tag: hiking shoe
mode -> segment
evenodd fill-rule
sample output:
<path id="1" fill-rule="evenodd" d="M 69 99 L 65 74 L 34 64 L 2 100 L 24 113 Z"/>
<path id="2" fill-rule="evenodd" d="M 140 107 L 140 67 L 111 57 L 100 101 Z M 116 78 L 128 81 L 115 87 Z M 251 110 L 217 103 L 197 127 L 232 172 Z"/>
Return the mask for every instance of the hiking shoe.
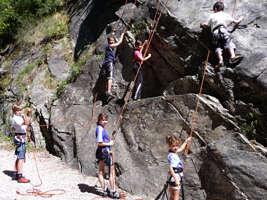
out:
<path id="1" fill-rule="evenodd" d="M 232 58 L 230 58 L 229 63 L 230 64 L 236 64 L 240 62 L 243 58 L 242 56 L 236 56 Z"/>
<path id="2" fill-rule="evenodd" d="M 24 178 L 26 177 L 22 177 L 18 179 L 18 182 L 21 183 L 29 183 L 30 181 L 31 180 Z"/>
<path id="3" fill-rule="evenodd" d="M 217 68 L 224 67 L 224 64 L 222 63 L 218 63 L 215 67 Z"/>
<path id="4" fill-rule="evenodd" d="M 115 199 L 120 199 L 120 194 L 116 191 L 112 192 L 109 192 L 109 197 Z"/>

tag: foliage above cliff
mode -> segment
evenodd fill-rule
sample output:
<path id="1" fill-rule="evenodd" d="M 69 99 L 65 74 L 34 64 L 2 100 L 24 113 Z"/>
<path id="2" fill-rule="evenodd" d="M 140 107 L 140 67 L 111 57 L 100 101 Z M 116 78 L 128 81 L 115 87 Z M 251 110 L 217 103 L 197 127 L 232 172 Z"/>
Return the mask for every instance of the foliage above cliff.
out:
<path id="1" fill-rule="evenodd" d="M 30 20 L 31 21 L 40 17 L 48 15 L 54 12 L 63 6 L 63 0 L 0 0 L 0 48 L 3 48 L 7 44 L 13 41 L 18 30 L 24 23 Z"/>

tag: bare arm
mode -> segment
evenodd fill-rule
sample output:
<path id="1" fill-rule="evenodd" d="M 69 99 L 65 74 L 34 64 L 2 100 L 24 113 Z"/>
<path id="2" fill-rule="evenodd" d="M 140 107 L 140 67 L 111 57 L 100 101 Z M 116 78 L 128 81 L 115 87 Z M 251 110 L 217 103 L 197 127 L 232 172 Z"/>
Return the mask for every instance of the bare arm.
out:
<path id="1" fill-rule="evenodd" d="M 147 54 L 149 55 L 147 56 L 146 57 L 141 60 L 144 61 L 148 60 L 151 56 L 151 54 Z"/>
<path id="2" fill-rule="evenodd" d="M 201 28 L 207 28 L 209 26 L 205 23 L 201 22 L 200 25 Z"/>
<path id="3" fill-rule="evenodd" d="M 114 143 L 114 142 L 112 139 L 109 143 L 99 142 L 96 144 L 100 147 L 112 146 Z"/>
<path id="4" fill-rule="evenodd" d="M 188 138 L 187 138 L 183 144 L 179 147 L 178 152 L 180 152 L 184 150 L 186 146 L 187 142 L 191 140 L 191 137 L 190 137 Z"/>
<path id="5" fill-rule="evenodd" d="M 234 24 L 239 24 L 244 18 L 244 16 L 240 16 L 238 19 L 233 21 Z"/>
<path id="6" fill-rule="evenodd" d="M 123 32 L 119 40 L 120 41 L 115 42 L 117 43 L 110 44 L 111 49 L 112 48 L 115 48 L 119 46 L 122 42 L 123 40 L 124 34 Z"/>

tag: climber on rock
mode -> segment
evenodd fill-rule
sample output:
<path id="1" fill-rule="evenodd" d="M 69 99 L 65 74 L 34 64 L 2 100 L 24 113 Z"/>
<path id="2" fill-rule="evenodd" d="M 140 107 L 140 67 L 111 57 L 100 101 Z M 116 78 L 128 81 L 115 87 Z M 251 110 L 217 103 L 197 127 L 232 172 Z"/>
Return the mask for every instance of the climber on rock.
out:
<path id="1" fill-rule="evenodd" d="M 170 200 L 178 200 L 181 187 L 182 180 L 183 174 L 183 164 L 179 157 L 177 153 L 182 151 L 185 149 L 186 145 L 191 139 L 191 137 L 188 137 L 182 145 L 181 142 L 175 135 L 170 135 L 166 137 L 166 143 L 167 143 L 169 147 L 168 158 L 168 163 L 169 169 L 168 178 L 170 186 Z"/>
<path id="2" fill-rule="evenodd" d="M 105 55 L 104 62 L 102 66 L 102 73 L 105 77 L 107 80 L 107 90 L 105 94 L 107 98 L 108 99 L 113 97 L 111 90 L 112 86 L 112 81 L 114 78 L 114 71 L 115 55 L 116 47 L 117 47 L 122 43 L 124 35 L 124 33 L 123 32 L 119 40 L 116 43 L 115 37 L 112 35 L 108 37 L 108 43 L 106 46 L 105 51 Z"/>
<path id="3" fill-rule="evenodd" d="M 151 54 L 147 54 L 149 55 L 144 58 L 143 58 L 142 52 L 145 45 L 147 45 L 147 41 L 146 40 L 143 44 L 141 41 L 137 40 L 135 43 L 134 58 L 134 62 L 133 69 L 136 75 L 138 69 L 143 62 L 144 61 L 148 60 L 151 56 Z M 142 68 L 141 68 L 136 79 L 135 85 L 134 88 L 134 92 L 133 99 L 138 101 L 139 100 L 141 99 L 141 95 L 142 89 L 143 79 Z"/>
<path id="4" fill-rule="evenodd" d="M 214 4 L 213 9 L 214 13 L 210 15 L 206 23 L 200 23 L 200 27 L 205 28 L 210 27 L 212 31 L 213 39 L 213 41 L 216 47 L 215 51 L 219 61 L 217 65 L 215 66 L 218 68 L 224 66 L 223 57 L 222 52 L 223 54 L 223 50 L 228 50 L 230 55 L 229 65 L 230 64 L 235 64 L 241 61 L 242 57 L 241 56 L 237 56 L 235 55 L 235 51 L 236 47 L 232 40 L 231 34 L 230 33 L 227 29 L 227 27 L 233 23 L 238 24 L 242 21 L 244 17 L 242 16 L 241 16 L 236 20 L 228 14 L 224 12 L 224 6 L 223 2 L 219 1 Z"/>

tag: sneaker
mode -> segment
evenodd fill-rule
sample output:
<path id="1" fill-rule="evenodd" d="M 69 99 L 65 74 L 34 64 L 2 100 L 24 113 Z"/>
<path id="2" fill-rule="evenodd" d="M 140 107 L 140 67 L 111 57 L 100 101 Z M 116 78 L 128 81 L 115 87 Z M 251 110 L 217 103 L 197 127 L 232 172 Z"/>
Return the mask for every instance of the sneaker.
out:
<path id="1" fill-rule="evenodd" d="M 244 58 L 241 56 L 236 56 L 232 58 L 230 58 L 229 63 L 230 64 L 236 64 L 242 60 Z"/>
<path id="2" fill-rule="evenodd" d="M 109 195 L 110 198 L 116 199 L 120 199 L 120 194 L 116 191 L 112 192 L 110 192 Z"/>
<path id="3" fill-rule="evenodd" d="M 18 179 L 18 182 L 21 183 L 29 183 L 30 181 L 31 180 L 24 178 L 26 177 L 22 177 Z"/>

